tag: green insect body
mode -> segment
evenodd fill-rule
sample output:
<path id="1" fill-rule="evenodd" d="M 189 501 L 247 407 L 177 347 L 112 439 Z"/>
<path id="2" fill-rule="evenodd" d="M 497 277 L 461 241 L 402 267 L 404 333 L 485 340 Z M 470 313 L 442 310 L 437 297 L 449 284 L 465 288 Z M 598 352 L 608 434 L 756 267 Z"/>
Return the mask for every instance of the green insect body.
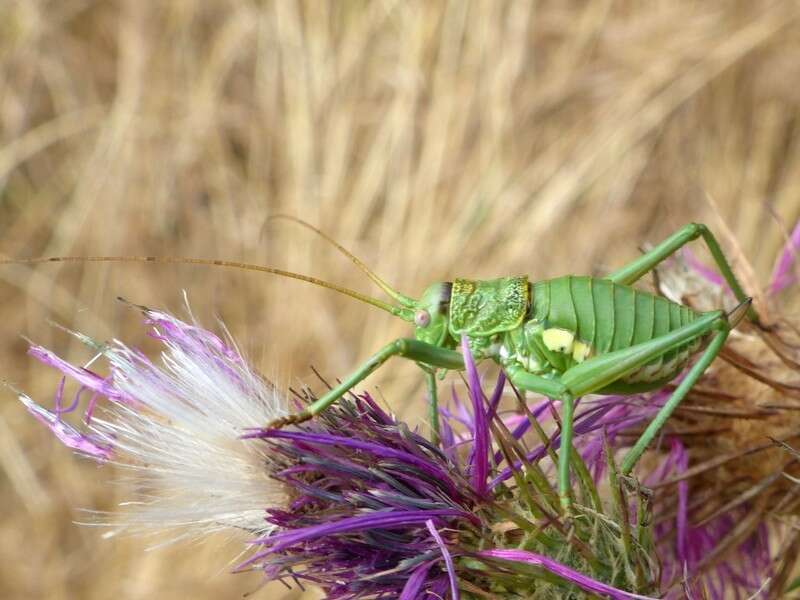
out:
<path id="1" fill-rule="evenodd" d="M 631 347 L 664 335 L 694 321 L 698 315 L 689 308 L 672 302 L 664 298 L 604 279 L 578 276 L 568 276 L 534 284 L 532 308 L 530 318 L 520 332 L 512 331 L 508 333 L 508 356 L 527 359 L 527 370 L 533 373 L 546 375 L 558 375 L 592 357 Z M 680 373 L 701 345 L 702 340 L 697 338 L 656 358 L 621 378 L 617 384 L 598 390 L 600 394 L 636 391 L 657 388 Z M 519 338 L 522 344 L 515 344 Z"/>
<path id="2" fill-rule="evenodd" d="M 631 394 L 658 388 L 669 382 L 697 359 L 623 459 L 620 471 L 627 476 L 668 418 L 721 350 L 731 330 L 745 315 L 757 326 L 758 318 L 714 236 L 704 225 L 690 223 L 632 262 L 603 278 L 569 275 L 531 284 L 525 276 L 479 281 L 465 279 L 433 284 L 416 300 L 397 292 L 335 241 L 311 225 L 291 217 L 280 217 L 310 228 L 350 258 L 368 277 L 394 300 L 394 305 L 319 279 L 269 267 L 219 260 L 141 257 L 61 257 L 14 260 L 0 258 L 0 263 L 35 263 L 61 261 L 96 261 L 186 263 L 246 269 L 298 279 L 334 290 L 384 310 L 415 325 L 414 338 L 401 338 L 388 343 L 346 378 L 298 414 L 280 418 L 267 427 L 281 427 L 310 419 L 350 391 L 394 355 L 415 361 L 424 370 L 429 394 L 429 416 L 434 442 L 438 441 L 437 371 L 464 369 L 463 355 L 457 351 L 464 338 L 475 360 L 495 360 L 518 389 L 543 395 L 561 403 L 561 433 L 558 451 L 558 488 L 563 509 L 571 511 L 570 468 L 575 399 L 586 394 Z M 633 284 L 689 242 L 702 238 L 727 284 L 741 304 L 727 316 L 723 311 L 699 312 L 635 288 Z"/>
<path id="3" fill-rule="evenodd" d="M 466 335 L 474 360 L 491 359 L 505 367 L 516 365 L 533 374 L 552 379 L 592 357 L 646 342 L 693 322 L 699 315 L 692 309 L 647 292 L 600 278 L 571 275 L 531 284 L 525 276 L 482 281 L 459 279 L 452 283 L 435 284 L 433 296 L 439 301 L 425 311 L 432 315 L 445 315 L 447 337 L 443 340 L 439 332 L 434 342 L 441 347 L 455 349 L 461 336 Z M 702 346 L 703 338 L 696 338 L 640 367 L 598 392 L 602 394 L 640 392 L 658 388 L 678 375 Z M 429 342 L 430 325 L 417 327 L 416 338 Z"/>

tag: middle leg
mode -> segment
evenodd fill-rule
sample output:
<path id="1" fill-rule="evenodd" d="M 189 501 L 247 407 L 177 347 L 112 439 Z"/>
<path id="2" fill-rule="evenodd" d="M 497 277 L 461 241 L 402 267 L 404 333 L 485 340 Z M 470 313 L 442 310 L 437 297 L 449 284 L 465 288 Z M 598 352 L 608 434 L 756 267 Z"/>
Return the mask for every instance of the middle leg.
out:
<path id="1" fill-rule="evenodd" d="M 527 372 L 521 366 L 509 365 L 504 368 L 507 375 L 512 383 L 520 389 L 544 395 L 551 399 L 558 400 L 562 403 L 561 432 L 561 438 L 558 456 L 558 489 L 560 505 L 567 515 L 571 512 L 570 481 L 569 471 L 572 453 L 573 424 L 574 416 L 574 398 L 564 384 L 556 379 L 547 379 Z"/>

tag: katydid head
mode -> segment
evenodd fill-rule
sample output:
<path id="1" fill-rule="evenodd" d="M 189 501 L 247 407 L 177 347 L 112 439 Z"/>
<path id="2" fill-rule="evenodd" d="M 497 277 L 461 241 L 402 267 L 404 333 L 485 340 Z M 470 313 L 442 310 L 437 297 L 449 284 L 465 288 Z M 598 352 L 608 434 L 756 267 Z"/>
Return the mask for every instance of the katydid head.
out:
<path id="1" fill-rule="evenodd" d="M 425 290 L 419 300 L 414 303 L 414 312 L 415 338 L 430 344 L 439 346 L 443 343 L 448 331 L 448 308 L 452 286 L 451 282 L 439 282 L 431 285 Z"/>

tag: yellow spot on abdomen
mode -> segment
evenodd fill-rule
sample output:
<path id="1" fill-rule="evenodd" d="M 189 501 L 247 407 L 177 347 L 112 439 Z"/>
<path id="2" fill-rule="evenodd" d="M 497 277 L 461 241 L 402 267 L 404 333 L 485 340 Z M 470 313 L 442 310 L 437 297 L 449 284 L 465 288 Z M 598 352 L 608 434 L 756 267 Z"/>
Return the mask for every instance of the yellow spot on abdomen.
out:
<path id="1" fill-rule="evenodd" d="M 591 346 L 580 341 L 575 341 L 573 347 L 572 356 L 575 361 L 579 363 L 583 362 L 589 355 L 591 351 Z"/>
<path id="2" fill-rule="evenodd" d="M 573 350 L 573 346 L 575 334 L 567 330 L 555 328 L 545 329 L 542 333 L 542 339 L 545 345 L 550 351 L 564 353 L 571 353 Z"/>

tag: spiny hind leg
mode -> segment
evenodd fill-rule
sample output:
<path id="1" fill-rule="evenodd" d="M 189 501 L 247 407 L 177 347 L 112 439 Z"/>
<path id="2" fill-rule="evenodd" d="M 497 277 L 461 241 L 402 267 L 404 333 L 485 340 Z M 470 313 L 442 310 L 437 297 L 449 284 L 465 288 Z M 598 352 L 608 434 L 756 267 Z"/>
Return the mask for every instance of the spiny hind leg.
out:
<path id="1" fill-rule="evenodd" d="M 429 344 L 410 338 L 400 338 L 386 345 L 371 357 L 353 373 L 310 405 L 302 412 L 273 420 L 266 427 L 270 429 L 278 429 L 287 425 L 300 423 L 310 419 L 331 405 L 377 369 L 393 356 L 399 356 L 436 368 L 459 370 L 464 368 L 463 358 L 460 353 Z"/>
<path id="2" fill-rule="evenodd" d="M 558 380 L 544 380 L 546 387 L 535 379 L 531 379 L 533 386 L 525 386 L 527 379 L 535 376 L 517 374 L 516 380 L 511 373 L 509 375 L 515 383 L 519 380 L 523 389 L 531 389 L 563 401 L 562 443 L 559 455 L 559 491 L 562 504 L 569 509 L 569 471 L 573 424 L 574 398 L 596 392 L 634 371 L 643 367 L 672 349 L 685 344 L 711 331 L 721 323 L 727 328 L 727 323 L 721 311 L 702 316 L 696 321 L 660 337 L 626 348 L 592 358 L 569 369 L 561 375 Z M 652 427 L 656 431 L 671 414 L 671 410 L 665 411 L 662 422 Z M 675 405 L 680 402 L 682 396 L 676 399 Z"/>
<path id="3" fill-rule="evenodd" d="M 597 392 L 608 386 L 619 382 L 626 376 L 651 363 L 671 350 L 686 345 L 717 328 L 719 321 L 728 324 L 722 311 L 714 311 L 700 315 L 696 320 L 670 332 L 632 346 L 592 357 L 570 368 L 561 375 L 560 380 L 574 396 L 581 396 Z"/>
<path id="4" fill-rule="evenodd" d="M 722 318 L 714 324 L 718 330 L 701 356 L 653 419 L 628 453 L 624 457 L 621 467 L 622 475 L 629 475 L 641 456 L 680 403 L 694 385 L 717 356 L 723 346 L 730 331 L 727 321 Z"/>
<path id="5" fill-rule="evenodd" d="M 732 269 L 719 244 L 714 236 L 704 224 L 690 223 L 676 232 L 634 261 L 605 277 L 616 283 L 630 285 L 652 270 L 660 263 L 688 243 L 702 237 L 726 282 L 739 302 L 745 302 L 748 298 Z M 747 316 L 754 323 L 759 324 L 758 318 L 752 306 L 748 308 Z"/>
<path id="6" fill-rule="evenodd" d="M 570 507 L 569 484 L 569 469 L 572 447 L 574 398 L 583 395 L 593 393 L 650 363 L 670 350 L 688 343 L 710 332 L 717 332 L 706 350 L 662 408 L 626 457 L 622 469 L 624 474 L 628 474 L 646 448 L 697 380 L 718 354 L 731 328 L 721 310 L 703 315 L 695 321 L 660 337 L 626 348 L 592 358 L 569 369 L 557 379 L 545 379 L 529 373 L 520 367 L 510 366 L 505 368 L 512 383 L 523 389 L 536 392 L 562 401 L 562 441 L 559 454 L 559 469 L 558 473 L 559 493 L 562 505 L 567 511 Z"/>

